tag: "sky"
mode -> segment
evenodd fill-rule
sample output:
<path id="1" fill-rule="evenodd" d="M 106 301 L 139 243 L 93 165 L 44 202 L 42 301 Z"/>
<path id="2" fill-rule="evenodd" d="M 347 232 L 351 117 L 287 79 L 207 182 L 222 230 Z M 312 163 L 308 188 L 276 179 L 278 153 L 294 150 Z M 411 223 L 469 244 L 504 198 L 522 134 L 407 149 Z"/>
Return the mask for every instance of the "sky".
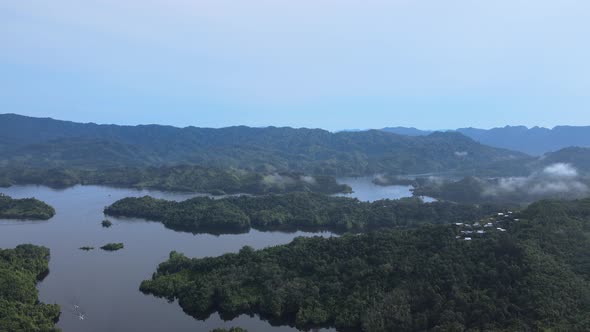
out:
<path id="1" fill-rule="evenodd" d="M 442 0 L 251 0 L 247 1 L 225 0 L 0 0 L 0 113 L 12 113 L 85 122 L 131 124 L 159 123 L 179 126 L 222 127 L 231 125 L 312 127 L 332 130 L 410 126 L 424 129 L 487 128 L 508 125 L 546 126 L 565 125 L 590 125 L 590 1 L 563 0 Z"/>

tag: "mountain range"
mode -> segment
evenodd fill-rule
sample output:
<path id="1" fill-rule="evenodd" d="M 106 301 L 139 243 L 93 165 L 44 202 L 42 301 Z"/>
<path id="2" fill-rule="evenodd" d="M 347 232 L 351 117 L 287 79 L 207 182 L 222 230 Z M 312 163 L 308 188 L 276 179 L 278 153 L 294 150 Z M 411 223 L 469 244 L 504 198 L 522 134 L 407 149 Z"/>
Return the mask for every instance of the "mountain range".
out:
<path id="1" fill-rule="evenodd" d="M 192 127 L 180 128 L 156 125 L 123 126 L 63 121 L 46 118 L 36 118 L 4 113 L 0 118 L 0 165 L 7 166 L 100 168 L 126 166 L 149 166 L 191 164 L 213 167 L 231 167 L 259 171 L 299 171 L 311 174 L 340 176 L 367 175 L 385 172 L 399 174 L 476 170 L 500 163 L 531 159 L 526 154 L 484 145 L 456 132 L 437 132 L 422 136 L 400 135 L 379 130 L 333 133 L 326 130 L 282 127 L 255 128 L 242 126 L 217 129 Z"/>
<path id="2" fill-rule="evenodd" d="M 524 126 L 505 126 L 507 127 L 488 129 L 464 128 L 454 130 L 483 144 L 495 147 L 513 150 L 537 156 L 569 147 L 590 147 L 590 126 L 557 126 L 551 129 L 538 127 L 528 128 Z M 403 127 L 386 127 L 381 130 L 402 135 L 419 136 L 431 135 L 434 131 Z"/>

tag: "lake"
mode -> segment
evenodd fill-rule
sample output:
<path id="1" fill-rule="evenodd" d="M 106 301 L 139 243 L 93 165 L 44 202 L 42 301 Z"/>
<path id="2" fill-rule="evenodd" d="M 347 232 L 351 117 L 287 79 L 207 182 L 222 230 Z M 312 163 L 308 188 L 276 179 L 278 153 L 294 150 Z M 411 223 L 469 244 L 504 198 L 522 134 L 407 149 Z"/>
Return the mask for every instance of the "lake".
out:
<path id="1" fill-rule="evenodd" d="M 204 257 L 239 251 L 243 246 L 248 245 L 258 249 L 291 242 L 296 236 L 335 236 L 329 232 L 312 233 L 304 232 L 264 232 L 253 230 L 245 234 L 227 235 L 192 234 L 167 229 L 160 223 L 136 219 L 121 219 L 109 217 L 113 224 L 112 228 L 102 228 L 103 208 L 124 197 L 151 195 L 158 198 L 181 200 L 197 196 L 193 194 L 114 188 L 99 186 L 77 186 L 60 190 L 39 186 L 14 186 L 9 188 L 0 188 L 0 192 L 16 198 L 37 197 L 56 208 L 56 215 L 49 221 L 26 221 L 0 220 L 0 248 L 11 248 L 23 243 L 46 246 L 51 249 L 50 274 L 38 285 L 40 301 L 61 304 L 62 312 L 58 327 L 66 331 L 208 331 L 214 328 L 239 326 L 254 332 L 279 332 L 298 331 L 294 328 L 285 326 L 275 327 L 257 317 L 243 315 L 231 321 L 223 321 L 216 313 L 204 321 L 199 321 L 184 313 L 177 303 L 169 303 L 165 300 L 141 293 L 138 289 L 141 281 L 150 278 L 159 263 L 164 262 L 173 249 L 190 257 Z M 412 196 L 409 189 L 376 186 L 364 179 L 342 179 L 356 191 L 352 196 L 364 200 Z M 122 242 L 126 246 L 123 250 L 112 252 L 103 251 L 97 248 L 109 242 Z M 81 321 L 74 309 L 75 304 L 87 315 Z M 83 246 L 93 246 L 98 249 L 88 252 L 77 249 Z M 331 328 L 318 331 L 336 331 Z"/>
<path id="2" fill-rule="evenodd" d="M 357 198 L 362 201 L 367 201 L 371 202 L 382 199 L 398 199 L 408 197 L 412 197 L 414 186 L 398 185 L 384 186 L 373 183 L 374 177 L 349 177 L 345 178 L 339 178 L 338 183 L 350 185 L 354 193 L 348 194 L 338 194 L 335 196 L 352 197 Z M 436 199 L 422 195 L 421 199 L 426 203 L 436 201 Z"/>

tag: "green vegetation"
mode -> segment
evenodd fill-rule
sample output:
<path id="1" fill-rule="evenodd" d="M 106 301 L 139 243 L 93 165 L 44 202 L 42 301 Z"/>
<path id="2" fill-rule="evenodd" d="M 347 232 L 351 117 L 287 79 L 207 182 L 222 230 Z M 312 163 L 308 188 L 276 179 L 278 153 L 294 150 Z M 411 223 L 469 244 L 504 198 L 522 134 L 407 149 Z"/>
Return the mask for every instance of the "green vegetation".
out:
<path id="1" fill-rule="evenodd" d="M 233 168 L 265 173 L 294 171 L 317 175 L 344 176 L 369 175 L 387 172 L 394 174 L 410 174 L 459 170 L 478 170 L 498 162 L 521 160 L 513 165 L 518 166 L 531 159 L 524 154 L 482 145 L 459 133 L 438 133 L 417 137 L 403 136 L 376 130 L 357 132 L 344 132 L 332 133 L 321 129 L 265 128 L 251 128 L 242 126 L 218 129 L 198 128 L 177 128 L 166 126 L 123 126 L 84 124 L 6 114 L 0 116 L 1 143 L 0 148 L 0 165 L 11 165 L 42 168 L 64 167 L 69 168 L 100 169 L 129 166 L 134 167 L 187 164 L 227 169 Z"/>
<path id="2" fill-rule="evenodd" d="M 94 247 L 90 246 L 82 246 L 84 247 L 80 247 L 79 249 L 85 251 L 90 251 L 95 249 Z"/>
<path id="3" fill-rule="evenodd" d="M 34 198 L 18 199 L 14 199 L 6 195 L 0 193 L 0 219 L 14 219 L 37 220 L 47 220 L 53 217 L 55 214 L 54 208 L 43 202 Z"/>
<path id="4" fill-rule="evenodd" d="M 590 177 L 570 177 L 562 178 L 547 176 L 542 172 L 536 172 L 526 177 L 500 178 L 484 179 L 476 177 L 466 177 L 460 180 L 444 179 L 433 181 L 426 179 L 418 179 L 415 183 L 414 195 L 432 197 L 442 200 L 470 204 L 492 203 L 499 204 L 526 204 L 543 199 L 573 199 L 587 197 L 590 192 Z"/>
<path id="5" fill-rule="evenodd" d="M 140 287 L 141 291 L 172 300 L 177 299 L 185 311 L 199 318 L 206 318 L 215 310 L 229 317 L 245 313 L 255 313 L 300 327 L 331 326 L 372 332 L 395 331 L 590 331 L 590 199 L 571 202 L 542 201 L 532 205 L 519 215 L 520 220 L 505 225 L 507 232 L 490 232 L 471 241 L 456 239 L 460 228 L 446 225 L 426 226 L 409 230 L 393 230 L 329 238 L 297 238 L 290 244 L 256 251 L 246 246 L 237 254 L 228 254 L 215 258 L 191 259 L 173 251 L 168 261 L 161 264 L 151 280 L 144 281 Z"/>
<path id="6" fill-rule="evenodd" d="M 110 228 L 112 226 L 112 222 L 110 220 L 106 219 L 101 222 L 102 227 L 106 228 Z"/>
<path id="7" fill-rule="evenodd" d="M 54 325 L 58 320 L 60 313 L 60 306 L 40 303 L 38 299 L 38 292 L 36 288 L 36 283 L 48 274 L 49 249 L 31 245 L 20 245 L 13 249 L 0 249 L 0 331 L 57 331 Z"/>
<path id="8" fill-rule="evenodd" d="M 210 332 L 248 332 L 248 330 L 237 327 L 233 327 L 229 329 L 225 329 L 221 328 L 211 330 Z"/>
<path id="9" fill-rule="evenodd" d="M 449 179 L 441 179 L 438 181 L 429 181 L 425 179 L 416 182 L 414 192 L 413 190 L 414 195 L 423 196 L 427 196 L 442 200 L 466 203 L 473 203 L 475 204 L 493 200 L 493 198 L 484 196 L 485 187 L 492 184 L 476 177 L 466 177 L 457 181 Z M 502 202 L 507 202 L 511 201 L 516 202 L 520 202 L 523 200 L 510 200 L 507 196 Z"/>
<path id="10" fill-rule="evenodd" d="M 255 197 L 249 196 L 230 197 L 221 199 L 213 199 L 205 197 L 198 197 L 180 202 L 157 199 L 147 196 L 139 198 L 124 198 L 107 207 L 104 212 L 109 215 L 142 218 L 159 221 L 169 228 L 195 232 L 246 232 L 252 227 L 260 230 L 325 229 L 339 232 L 352 231 L 365 231 L 371 229 L 414 226 L 427 223 L 446 223 L 470 220 L 486 215 L 496 210 L 497 206 L 485 205 L 479 207 L 442 202 L 424 203 L 418 198 L 395 200 L 382 200 L 374 202 L 362 202 L 356 199 L 341 197 L 334 197 L 311 193 L 291 193 L 282 195 L 271 195 Z"/>
<path id="11" fill-rule="evenodd" d="M 116 251 L 120 250 L 124 248 L 124 244 L 122 243 L 109 243 L 105 245 L 99 248 L 106 251 Z"/>
<path id="12" fill-rule="evenodd" d="M 247 171 L 243 170 L 210 168 L 184 165 L 186 166 L 154 167 L 142 167 L 108 168 L 93 170 L 74 168 L 51 168 L 5 167 L 0 173 L 0 186 L 10 186 L 14 184 L 39 184 L 57 188 L 69 187 L 77 184 L 118 186 L 136 188 L 148 188 L 169 191 L 205 192 L 217 195 L 242 193 L 255 194 L 282 193 L 296 191 L 309 191 L 328 194 L 351 192 L 351 188 L 346 185 L 338 184 L 335 178 L 328 176 L 308 176 L 301 173 L 290 172 L 278 173 L 268 173 Z"/>
<path id="13" fill-rule="evenodd" d="M 558 163 L 566 163 L 570 164 L 574 167 L 580 172 L 587 175 L 590 174 L 590 148 L 574 147 L 569 147 L 553 152 L 545 154 L 542 158 L 540 158 L 535 162 L 535 166 L 539 168 L 553 164 Z"/>

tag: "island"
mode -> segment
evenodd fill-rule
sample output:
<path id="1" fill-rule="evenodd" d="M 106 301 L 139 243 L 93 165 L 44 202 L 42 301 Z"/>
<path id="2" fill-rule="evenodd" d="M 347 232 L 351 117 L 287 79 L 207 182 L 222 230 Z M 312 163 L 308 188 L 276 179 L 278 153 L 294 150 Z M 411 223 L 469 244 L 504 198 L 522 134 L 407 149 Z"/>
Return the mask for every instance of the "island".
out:
<path id="1" fill-rule="evenodd" d="M 58 321 L 60 314 L 60 307 L 55 304 L 46 304 L 39 301 L 36 286 L 37 282 L 41 281 L 49 272 L 48 266 L 50 253 L 48 248 L 28 244 L 20 245 L 13 249 L 0 249 L 0 330 L 5 331 L 57 331 L 54 324 Z"/>
<path id="2" fill-rule="evenodd" d="M 248 330 L 242 328 L 236 327 L 232 327 L 228 329 L 220 328 L 214 329 L 209 332 L 248 332 Z"/>
<path id="3" fill-rule="evenodd" d="M 101 224 L 103 228 L 110 228 L 112 226 L 112 222 L 110 220 L 106 219 L 102 221 Z"/>
<path id="4" fill-rule="evenodd" d="M 0 219 L 9 219 L 32 220 L 47 220 L 51 218 L 55 215 L 55 209 L 46 203 L 34 198 L 14 199 L 9 196 L 0 193 Z"/>
<path id="5" fill-rule="evenodd" d="M 422 226 L 414 229 L 388 230 L 326 238 L 296 238 L 292 243 L 258 250 L 246 246 L 238 252 L 211 258 L 191 259 L 172 251 L 168 261 L 160 264 L 152 279 L 141 282 L 140 291 L 171 300 L 178 300 L 184 311 L 202 320 L 217 310 L 228 319 L 245 313 L 256 314 L 300 328 L 327 327 L 377 332 L 394 331 L 477 331 L 525 331 L 529 330 L 584 331 L 590 326 L 590 199 L 575 201 L 543 201 L 533 204 L 504 226 L 504 231 L 491 231 L 469 240 L 460 236 L 462 229 L 460 224 Z M 500 213 L 489 217 L 495 219 L 504 215 Z"/>
<path id="6" fill-rule="evenodd" d="M 90 251 L 95 249 L 94 247 L 90 246 L 82 246 L 84 247 L 80 247 L 79 249 L 85 251 Z"/>
<path id="7" fill-rule="evenodd" d="M 122 243 L 109 243 L 105 245 L 99 248 L 106 251 L 116 251 L 120 250 L 124 248 L 124 244 Z"/>
<path id="8" fill-rule="evenodd" d="M 214 199 L 206 197 L 197 197 L 180 202 L 158 199 L 148 196 L 136 198 L 125 198 L 115 202 L 104 210 L 105 215 L 142 218 L 161 222 L 168 228 L 193 232 L 229 233 L 246 232 L 251 228 L 262 230 L 328 230 L 336 232 L 357 231 L 366 231 L 372 229 L 400 227 L 410 227 L 428 223 L 437 224 L 476 219 L 498 210 L 499 206 L 489 205 L 463 205 L 446 202 L 425 203 L 418 198 L 409 198 L 397 200 L 381 200 L 374 202 L 363 202 L 353 198 L 328 196 L 309 192 L 300 192 L 280 195 L 250 196 L 229 197 L 221 199 Z"/>
<path id="9" fill-rule="evenodd" d="M 37 184 L 57 188 L 71 187 L 78 184 L 89 185 L 103 185 L 117 187 L 145 189 L 153 189 L 165 191 L 195 192 L 208 193 L 214 195 L 237 194 L 253 194 L 258 195 L 272 193 L 283 193 L 297 191 L 309 191 L 327 194 L 350 193 L 352 189 L 347 185 L 338 183 L 334 177 L 325 175 L 311 175 L 293 171 L 277 172 L 255 171 L 231 168 L 223 168 L 203 167 L 195 165 L 179 165 L 175 166 L 147 167 L 122 167 L 91 169 L 70 167 L 58 168 L 6 167 L 0 168 L 0 186 L 8 187 L 14 184 Z"/>

